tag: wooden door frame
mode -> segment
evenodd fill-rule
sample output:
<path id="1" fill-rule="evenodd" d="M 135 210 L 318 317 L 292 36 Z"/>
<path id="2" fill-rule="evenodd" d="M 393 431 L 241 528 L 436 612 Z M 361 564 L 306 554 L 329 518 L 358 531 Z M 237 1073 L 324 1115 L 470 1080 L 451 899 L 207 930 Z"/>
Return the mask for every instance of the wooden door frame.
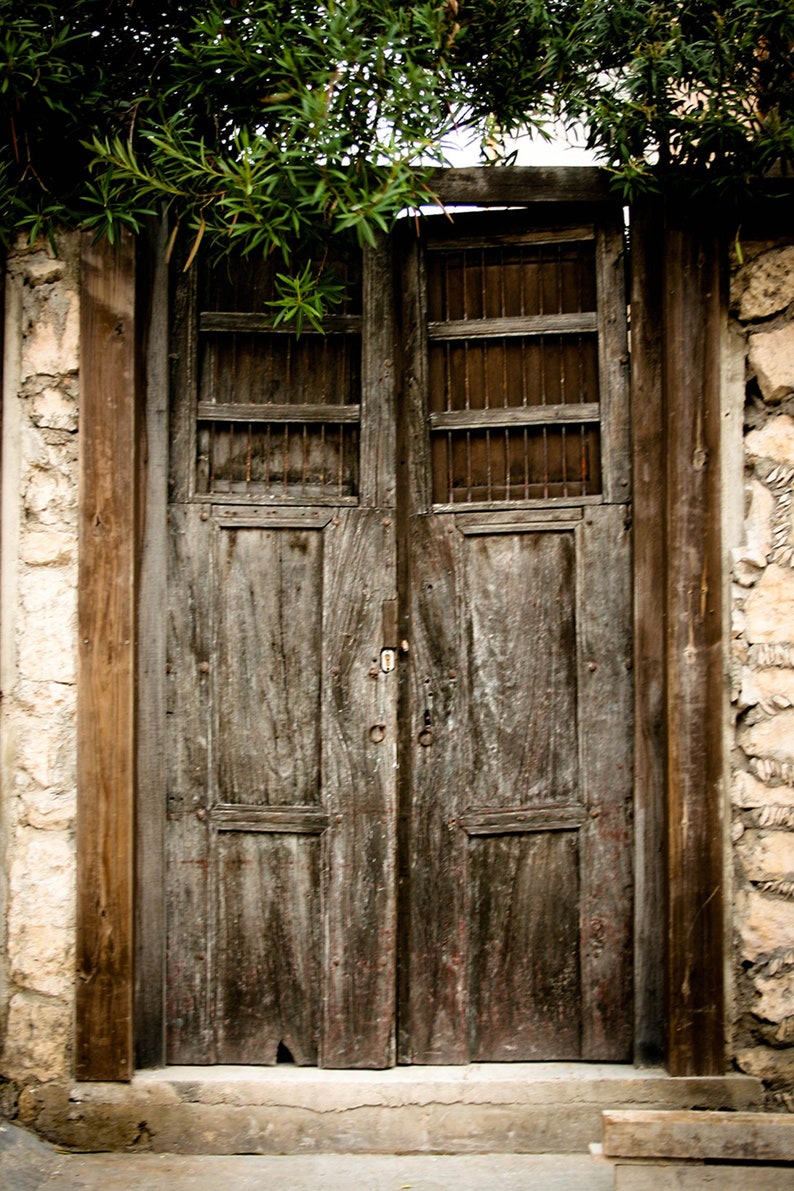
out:
<path id="1" fill-rule="evenodd" d="M 723 684 L 719 458 L 720 345 L 724 312 L 724 251 L 714 230 L 685 214 L 648 207 L 637 211 L 633 232 L 633 391 L 635 702 L 635 1063 L 665 1062 L 673 1075 L 710 1075 L 725 1070 L 722 785 Z M 78 980 L 75 1073 L 78 1079 L 128 1080 L 136 1067 L 164 1064 L 163 875 L 165 617 L 164 602 L 168 427 L 168 285 L 161 232 L 154 230 L 134 247 L 125 239 L 120 250 L 83 243 L 81 408 L 80 591 L 79 633 L 82 647 L 78 694 Z M 596 169 L 503 168 L 438 171 L 430 182 L 445 204 L 614 204 L 606 174 Z"/>

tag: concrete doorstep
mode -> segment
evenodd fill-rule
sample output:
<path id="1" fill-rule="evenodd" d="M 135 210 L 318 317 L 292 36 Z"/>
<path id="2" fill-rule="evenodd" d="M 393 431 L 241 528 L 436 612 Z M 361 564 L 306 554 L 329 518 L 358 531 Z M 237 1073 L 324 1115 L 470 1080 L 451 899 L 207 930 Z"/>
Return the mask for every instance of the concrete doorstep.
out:
<path id="1" fill-rule="evenodd" d="M 507 1154 L 425 1155 L 331 1154 L 295 1156 L 227 1155 L 180 1155 L 145 1153 L 79 1154 L 60 1151 L 13 1124 L 0 1122 L 0 1186 L 8 1191 L 38 1191 L 49 1188 L 65 1191 L 96 1188 L 106 1191 L 214 1191 L 268 1191 L 474 1191 L 611 1191 L 614 1182 L 611 1168 L 585 1154 Z"/>

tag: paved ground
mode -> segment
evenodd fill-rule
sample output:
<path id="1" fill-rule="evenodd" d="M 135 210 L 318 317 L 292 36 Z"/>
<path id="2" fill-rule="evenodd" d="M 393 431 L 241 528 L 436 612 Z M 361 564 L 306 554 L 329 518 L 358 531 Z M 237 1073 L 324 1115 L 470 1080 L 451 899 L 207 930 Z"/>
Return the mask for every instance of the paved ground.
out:
<path id="1" fill-rule="evenodd" d="M 150 1153 L 84 1155 L 59 1152 L 18 1127 L 0 1121 L 0 1187 L 5 1191 L 38 1191 L 45 1188 L 66 1191 L 95 1188 L 105 1191 L 294 1191 L 525 1191 L 612 1191 L 613 1175 L 610 1165 L 596 1162 L 587 1155 L 498 1155 L 417 1156 L 329 1155 L 288 1157 L 159 1155 Z"/>

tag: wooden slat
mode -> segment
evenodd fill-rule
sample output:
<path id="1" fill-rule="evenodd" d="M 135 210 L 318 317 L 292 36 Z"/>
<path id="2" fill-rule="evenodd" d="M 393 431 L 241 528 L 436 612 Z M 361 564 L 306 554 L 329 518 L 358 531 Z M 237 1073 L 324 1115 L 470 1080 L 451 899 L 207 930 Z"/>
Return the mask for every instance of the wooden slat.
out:
<path id="1" fill-rule="evenodd" d="M 582 1059 L 629 1062 L 632 1053 L 633 1019 L 631 1000 L 633 891 L 631 812 L 632 782 L 632 722 L 630 532 L 626 507 L 604 505 L 588 510 L 577 533 L 578 736 L 584 800 L 588 808 L 590 824 L 581 830 L 583 903 L 581 917 L 583 1016 Z"/>
<path id="2" fill-rule="evenodd" d="M 770 1162 L 794 1162 L 794 1114 L 704 1111 L 625 1110 L 603 1112 L 603 1152 L 606 1157 L 646 1158 Z"/>
<path id="3" fill-rule="evenodd" d="M 166 1027 L 167 1061 L 173 1063 L 206 1063 L 215 1061 L 211 972 L 212 955 L 207 942 L 214 929 L 210 828 L 207 814 L 211 799 L 211 704 L 208 666 L 212 656 L 211 612 L 215 565 L 212 544 L 213 523 L 201 517 L 202 508 L 178 503 L 168 509 L 168 602 L 166 754 L 167 782 L 166 865 L 169 876 L 167 898 L 167 940 Z"/>
<path id="4" fill-rule="evenodd" d="M 502 810 L 467 812 L 461 815 L 459 819 L 460 827 L 470 836 L 541 831 L 571 830 L 576 828 L 587 820 L 587 810 L 582 806 L 552 806 L 545 807 L 521 808 Z"/>
<path id="5" fill-rule="evenodd" d="M 565 313 L 516 317 L 478 318 L 428 322 L 427 329 L 428 337 L 433 340 L 496 338 L 537 335 L 559 335 L 593 333 L 598 330 L 598 316 L 594 313 Z"/>
<path id="6" fill-rule="evenodd" d="M 449 238 L 434 238 L 428 241 L 427 248 L 428 252 L 441 251 L 459 251 L 473 248 L 477 249 L 518 245 L 545 245 L 585 242 L 594 238 L 593 224 L 577 227 L 570 227 L 550 229 L 533 229 L 521 232 L 509 232 L 502 234 L 495 234 L 491 231 L 482 237 L 468 237 L 463 235 Z"/>
<path id="7" fill-rule="evenodd" d="M 510 509 L 489 513 L 459 513 L 454 520 L 457 531 L 467 536 L 482 534 L 554 531 L 568 527 L 573 529 L 582 518 L 582 509 L 578 507 L 571 508 L 537 509 L 523 511 Z"/>
<path id="8" fill-rule="evenodd" d="M 396 957 L 396 887 L 397 671 L 385 675 L 376 664 L 383 642 L 383 604 L 396 598 L 395 527 L 387 509 L 342 510 L 328 530 L 324 565 L 323 648 L 315 663 L 322 674 L 322 784 L 331 827 L 323 837 L 325 882 L 323 897 L 325 957 L 320 1062 L 325 1067 L 386 1067 L 394 1064 Z"/>
<path id="9" fill-rule="evenodd" d="M 361 412 L 358 404 L 306 404 L 302 405 L 255 403 L 218 403 L 202 402 L 198 404 L 197 417 L 201 421 L 283 423 L 359 423 Z"/>
<path id="10" fill-rule="evenodd" d="M 500 166 L 495 168 L 434 169 L 429 172 L 428 185 L 430 191 L 446 204 L 533 203 L 603 202 L 611 199 L 611 179 L 607 172 L 594 167 L 567 168 L 541 167 L 514 167 Z"/>
<path id="11" fill-rule="evenodd" d="M 603 503 L 603 496 L 597 495 L 584 497 L 558 497 L 523 500 L 473 501 L 454 503 L 439 503 L 432 506 L 434 512 L 472 513 L 516 509 L 531 509 L 533 513 L 551 507 L 557 510 L 593 506 Z"/>
<path id="12" fill-rule="evenodd" d="M 166 616 L 167 535 L 166 506 L 168 487 L 168 271 L 164 256 L 168 229 L 163 221 L 148 231 L 139 244 L 139 299 L 145 312 L 146 396 L 139 458 L 146 463 L 139 486 L 142 494 L 138 631 L 136 870 L 135 1051 L 137 1067 L 153 1067 L 164 1063 L 165 900 L 163 791 L 166 787 Z"/>
<path id="13" fill-rule="evenodd" d="M 602 407 L 597 403 L 578 403 L 540 406 L 503 407 L 430 413 L 428 420 L 432 428 L 438 430 L 450 430 L 514 428 L 536 425 L 554 425 L 562 423 L 590 423 L 599 421 Z"/>
<path id="14" fill-rule="evenodd" d="M 623 226 L 620 212 L 614 212 L 611 220 L 605 220 L 598 229 L 596 258 L 598 293 L 598 336 L 599 390 L 602 408 L 601 458 L 605 500 L 611 503 L 626 503 L 630 500 L 631 483 L 628 332 L 625 287 L 625 259 Z"/>
<path id="15" fill-rule="evenodd" d="M 271 806 L 242 806 L 238 804 L 217 804 L 210 810 L 210 819 L 218 831 L 242 831 L 318 835 L 328 828 L 330 820 L 327 814 L 312 806 L 275 807 Z"/>
<path id="16" fill-rule="evenodd" d="M 723 665 L 721 648 L 720 433 L 720 350 L 723 292 L 718 239 L 705 220 L 699 227 L 691 210 L 669 214 L 664 247 L 664 403 L 666 479 L 666 676 L 669 933 L 668 981 L 669 1067 L 673 1075 L 708 1075 L 725 1070 L 723 955 L 722 781 Z"/>
<path id="17" fill-rule="evenodd" d="M 332 519 L 333 511 L 327 508 L 297 507 L 290 509 L 235 506 L 215 506 L 212 511 L 213 520 L 222 528 L 286 528 L 322 530 Z"/>
<path id="18" fill-rule="evenodd" d="M 296 336 L 295 325 L 289 322 L 275 324 L 273 320 L 256 313 L 246 312 L 201 311 L 199 317 L 199 329 L 203 332 L 228 332 L 261 333 Z M 361 317 L 356 315 L 330 315 L 323 319 L 322 330 L 305 323 L 301 331 L 301 335 L 345 334 L 360 334 L 362 326 Z"/>
<path id="19" fill-rule="evenodd" d="M 81 281 L 81 432 L 78 605 L 79 665 L 78 671 L 77 956 L 75 1073 L 80 1080 L 129 1080 L 133 1072 L 133 988 L 135 595 L 136 389 L 135 267 L 133 238 L 124 234 L 116 248 L 85 235 L 82 240 Z"/>
<path id="20" fill-rule="evenodd" d="M 664 503 L 662 381 L 662 277 L 663 233 L 661 204 L 638 203 L 632 213 L 631 367 L 632 411 L 634 647 L 635 888 L 635 960 L 634 983 L 635 1015 L 635 1063 L 653 1066 L 663 1061 L 665 1045 L 664 969 L 665 941 L 664 919 L 659 908 L 665 904 L 665 856 L 664 609 L 660 594 L 664 587 Z"/>
<path id="21" fill-rule="evenodd" d="M 393 269 L 393 244 L 384 236 L 380 236 L 376 248 L 365 249 L 363 256 L 364 339 L 362 345 L 362 401 L 360 447 L 360 500 L 363 507 L 393 508 L 396 500 L 396 388 Z"/>

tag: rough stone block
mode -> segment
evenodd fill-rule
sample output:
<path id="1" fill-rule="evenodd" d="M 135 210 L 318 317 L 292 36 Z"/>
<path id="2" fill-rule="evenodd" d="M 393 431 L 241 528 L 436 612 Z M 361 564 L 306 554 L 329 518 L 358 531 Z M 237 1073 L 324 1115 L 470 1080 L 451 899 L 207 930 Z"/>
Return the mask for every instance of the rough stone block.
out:
<path id="1" fill-rule="evenodd" d="M 783 784 L 771 787 L 751 774 L 740 770 L 734 775 L 733 788 L 733 803 L 739 807 L 750 809 L 755 808 L 794 808 L 794 790 L 792 786 Z"/>
<path id="2" fill-rule="evenodd" d="M 777 879 L 794 881 L 794 832 L 781 831 L 747 830 L 737 846 L 747 879 L 752 882 L 762 882 Z"/>
<path id="3" fill-rule="evenodd" d="M 741 690 L 739 701 L 742 708 L 759 704 L 771 710 L 782 710 L 794 705 L 794 670 L 787 668 L 756 669 L 748 666 L 743 668 Z"/>
<path id="4" fill-rule="evenodd" d="M 73 985 L 74 955 L 74 940 L 72 931 L 48 923 L 33 925 L 26 922 L 15 922 L 13 930 L 9 931 L 8 946 L 11 979 L 18 987 L 53 997 L 69 997 Z"/>
<path id="5" fill-rule="evenodd" d="M 747 755 L 768 758 L 781 762 L 794 763 L 794 710 L 787 710 L 754 724 L 741 726 L 738 735 L 738 742 Z"/>
<path id="6" fill-rule="evenodd" d="M 744 288 L 740 298 L 739 315 L 742 320 L 749 321 L 766 318 L 784 309 L 794 301 L 794 246 L 789 245 L 764 253 L 741 271 L 738 281 Z"/>
<path id="7" fill-rule="evenodd" d="M 758 332 L 750 336 L 749 357 L 750 366 L 756 376 L 763 398 L 770 403 L 779 403 L 794 390 L 794 322 L 769 331 Z"/>
<path id="8" fill-rule="evenodd" d="M 742 957 L 754 961 L 781 948 L 790 947 L 794 938 L 794 902 L 765 895 L 753 889 L 738 892 L 736 917 L 741 937 Z"/>
<path id="9" fill-rule="evenodd" d="M 60 286 L 37 291 L 41 296 L 36 302 L 25 305 L 29 323 L 28 332 L 23 338 L 21 376 L 22 382 L 35 375 L 58 376 L 76 371 L 79 366 L 79 305 L 77 295 Z"/>
<path id="10" fill-rule="evenodd" d="M 747 640 L 751 645 L 757 643 L 790 642 L 794 636 L 794 569 L 771 563 L 748 595 L 744 608 L 744 632 Z"/>
<path id="11" fill-rule="evenodd" d="M 35 426 L 52 428 L 73 432 L 77 430 L 78 422 L 78 410 L 77 403 L 73 396 L 62 387 L 52 387 L 48 386 L 31 399 L 31 420 Z"/>
<path id="12" fill-rule="evenodd" d="M 749 463 L 756 463 L 762 459 L 769 459 L 780 464 L 794 465 L 794 418 L 786 414 L 778 414 L 770 417 L 762 427 L 747 434 L 745 441 L 745 449 Z"/>
<path id="13" fill-rule="evenodd" d="M 20 992 L 11 997 L 9 1006 L 6 1035 L 2 1058 L 4 1074 L 13 1079 L 31 1077 L 45 1082 L 64 1077 L 67 1073 L 72 1011 L 70 1004 L 26 992 Z"/>
<path id="14" fill-rule="evenodd" d="M 74 884 L 74 845 L 70 833 L 63 831 L 38 830 L 30 827 L 21 827 L 17 832 L 13 843 L 9 879 L 9 908 L 8 913 L 9 933 L 13 934 L 22 924 L 35 925 L 49 925 L 71 930 L 74 926 L 75 897 Z"/>
<path id="15" fill-rule="evenodd" d="M 789 971 L 775 977 L 759 977 L 754 980 L 756 999 L 753 1004 L 753 1013 L 763 1020 L 775 1023 L 779 1023 L 794 1016 L 794 972 Z"/>

